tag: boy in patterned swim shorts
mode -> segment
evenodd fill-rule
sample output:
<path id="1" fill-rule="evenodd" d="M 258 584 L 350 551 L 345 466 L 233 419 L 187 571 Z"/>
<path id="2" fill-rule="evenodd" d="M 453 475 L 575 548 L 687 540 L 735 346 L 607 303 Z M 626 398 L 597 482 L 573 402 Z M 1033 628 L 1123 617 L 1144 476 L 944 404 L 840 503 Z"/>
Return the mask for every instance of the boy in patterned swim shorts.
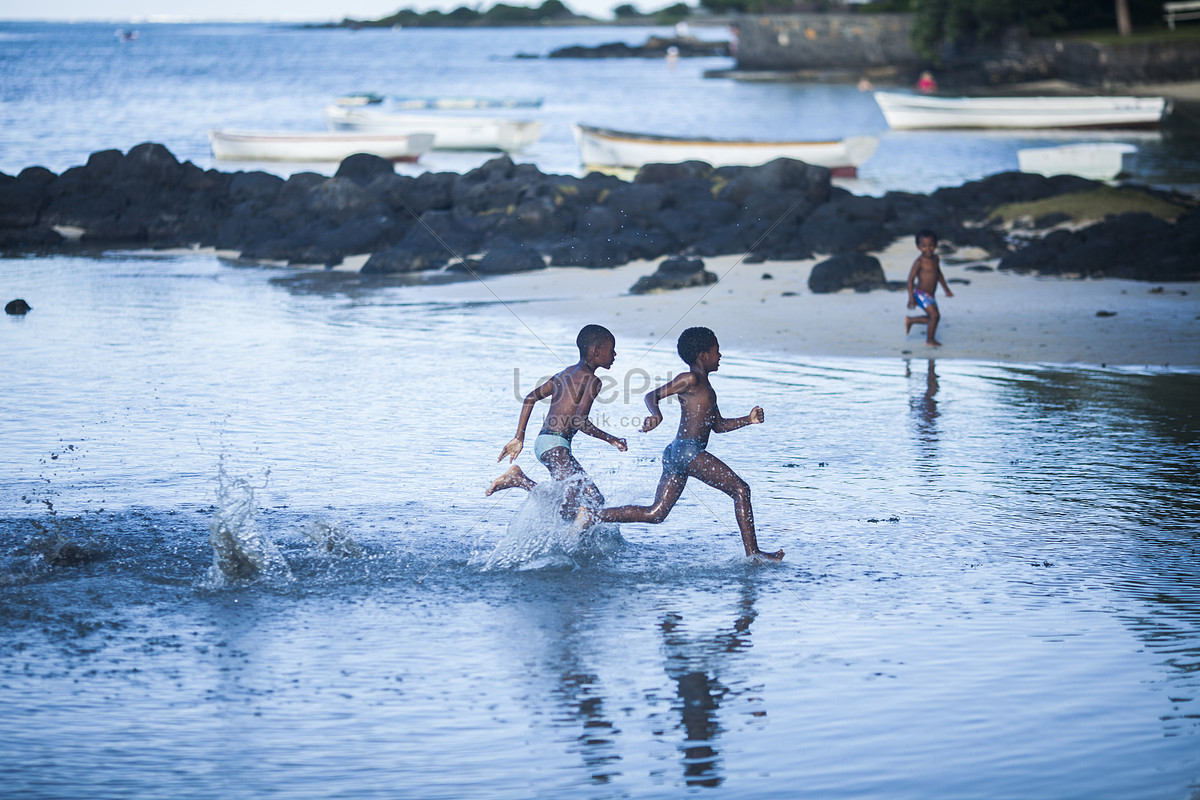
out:
<path id="1" fill-rule="evenodd" d="M 908 300 L 907 308 L 912 309 L 919 305 L 925 314 L 918 317 L 905 317 L 905 331 L 907 336 L 913 324 L 927 324 L 926 346 L 940 347 L 941 343 L 936 340 L 935 335 L 940 318 L 940 313 L 934 296 L 939 282 L 948 298 L 953 296 L 940 269 L 940 261 L 936 251 L 938 240 L 937 235 L 931 230 L 923 229 L 916 234 L 916 242 L 921 254 L 914 262 L 907 280 Z"/>
<path id="2" fill-rule="evenodd" d="M 709 328 L 695 327 L 684 331 L 678 339 L 678 353 L 690 369 L 644 397 L 650 414 L 645 420 L 641 430 L 648 433 L 664 420 L 659 408 L 659 400 L 677 394 L 681 408 L 681 418 L 676 437 L 663 452 L 663 469 L 653 505 L 647 506 L 626 506 L 606 508 L 597 514 L 585 506 L 580 509 L 579 525 L 583 527 L 599 522 L 662 523 L 677 502 L 689 477 L 695 477 L 731 496 L 746 555 L 759 560 L 780 561 L 784 556 L 782 549 L 768 554 L 759 549 L 755 532 L 749 485 L 726 464 L 705 450 L 711 432 L 722 433 L 764 421 L 764 410 L 756 405 L 747 416 L 731 419 L 722 418 L 708 375 L 718 369 L 721 355 L 715 334 Z"/>

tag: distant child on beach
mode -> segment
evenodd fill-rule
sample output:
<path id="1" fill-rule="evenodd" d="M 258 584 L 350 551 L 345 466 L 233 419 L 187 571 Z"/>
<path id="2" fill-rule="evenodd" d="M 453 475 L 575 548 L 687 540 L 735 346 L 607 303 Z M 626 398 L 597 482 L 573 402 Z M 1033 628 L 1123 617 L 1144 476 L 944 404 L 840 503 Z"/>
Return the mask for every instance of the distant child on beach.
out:
<path id="1" fill-rule="evenodd" d="M 615 359 L 615 337 L 606 327 L 590 324 L 581 329 L 576 340 L 579 353 L 579 362 L 561 371 L 534 389 L 524 398 L 515 437 L 504 446 L 498 460 L 508 456 L 512 462 L 522 452 L 526 428 L 534 407 L 539 401 L 549 398 L 550 407 L 534 444 L 535 457 L 546 466 L 554 480 L 563 481 L 574 478 L 567 486 L 567 498 L 562 509 L 563 518 L 573 519 L 579 510 L 581 492 L 587 503 L 598 509 L 605 500 L 572 453 L 572 438 L 579 431 L 613 445 L 623 452 L 627 450 L 627 442 L 595 427 L 588 418 L 592 404 L 601 387 L 601 380 L 594 374 L 598 368 L 611 368 Z M 532 489 L 536 484 L 515 464 L 495 480 L 484 493 L 488 496 L 498 490 L 510 488 Z"/>
<path id="2" fill-rule="evenodd" d="M 916 243 L 921 255 L 914 261 L 907 280 L 908 300 L 907 308 L 912 309 L 919 305 L 924 312 L 923 316 L 913 317 L 905 316 L 905 331 L 907 336 L 913 324 L 925 324 L 927 328 L 926 345 L 934 348 L 942 345 L 934 338 L 940 318 L 940 313 L 934 296 L 939 282 L 945 291 L 946 298 L 955 296 L 949 288 L 940 268 L 940 261 L 936 251 L 938 240 L 937 235 L 932 230 L 924 229 L 915 234 Z"/>
<path id="3" fill-rule="evenodd" d="M 760 550 L 756 538 L 749 486 L 730 467 L 705 450 L 710 434 L 727 432 L 764 421 L 764 410 L 756 405 L 747 416 L 731 419 L 723 418 L 718 408 L 716 394 L 709 381 L 709 375 L 718 369 L 721 356 L 716 335 L 709 328 L 693 327 L 684 331 L 679 338 L 677 350 L 689 369 L 644 397 L 650 413 L 642 427 L 643 432 L 651 431 L 663 421 L 658 402 L 667 397 L 677 394 L 681 408 L 681 418 L 676 437 L 663 452 L 663 469 L 653 505 L 647 506 L 626 506 L 606 508 L 596 514 L 585 507 L 580 509 L 580 521 L 584 526 L 599 522 L 662 523 L 677 502 L 689 477 L 695 477 L 731 496 L 734 500 L 736 517 L 747 557 L 779 562 L 785 556 L 782 550 L 767 554 Z"/>

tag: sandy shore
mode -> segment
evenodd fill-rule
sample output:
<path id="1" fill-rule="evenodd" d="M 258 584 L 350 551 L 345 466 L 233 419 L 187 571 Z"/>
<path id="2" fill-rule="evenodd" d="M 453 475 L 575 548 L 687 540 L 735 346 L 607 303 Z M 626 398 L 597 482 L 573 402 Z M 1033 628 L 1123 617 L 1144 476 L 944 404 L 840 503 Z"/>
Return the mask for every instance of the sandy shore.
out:
<path id="1" fill-rule="evenodd" d="M 1088 280 L 1037 277 L 968 269 L 969 264 L 995 266 L 994 260 L 952 263 L 953 255 L 942 264 L 955 296 L 938 300 L 944 317 L 938 331 L 941 349 L 927 348 L 922 325 L 904 335 L 906 304 L 904 291 L 844 292 L 814 296 L 806 285 L 814 260 L 752 264 L 729 256 L 704 259 L 707 269 L 721 277 L 714 285 L 638 297 L 627 293 L 638 277 L 654 271 L 655 264 L 640 261 L 611 271 L 560 268 L 419 290 L 464 300 L 520 302 L 513 310 L 532 325 L 540 318 L 606 324 L 618 335 L 673 341 L 684 327 L 703 324 L 714 329 L 726 347 L 746 352 L 778 352 L 804 356 L 871 357 L 936 357 L 1001 362 L 1076 364 L 1118 366 L 1200 368 L 1200 286 L 1188 283 L 1154 284 L 1110 279 Z M 907 238 L 878 255 L 889 280 L 904 281 L 917 251 Z"/>

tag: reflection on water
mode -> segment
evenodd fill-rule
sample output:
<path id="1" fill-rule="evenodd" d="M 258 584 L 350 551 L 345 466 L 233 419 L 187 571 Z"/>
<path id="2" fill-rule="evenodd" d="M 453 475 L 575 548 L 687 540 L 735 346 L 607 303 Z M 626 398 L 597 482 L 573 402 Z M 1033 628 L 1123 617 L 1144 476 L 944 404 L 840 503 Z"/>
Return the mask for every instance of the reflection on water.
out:
<path id="1" fill-rule="evenodd" d="M 667 674 L 676 682 L 680 714 L 685 741 L 681 747 L 684 781 L 687 786 L 718 787 L 724 780 L 723 762 L 717 746 L 722 732 L 718 712 L 723 701 L 734 698 L 738 692 L 722 684 L 717 677 L 724 669 L 729 658 L 750 647 L 750 626 L 757 615 L 753 606 L 753 590 L 748 588 L 742 592 L 741 613 L 727 630 L 696 636 L 689 636 L 683 615 L 674 611 L 665 614 L 659 624 L 663 637 Z"/>
<path id="2" fill-rule="evenodd" d="M 936 396 L 938 389 L 938 377 L 935 370 L 935 361 L 931 358 L 927 362 L 924 390 L 920 397 L 914 396 L 910 402 L 910 406 L 914 419 L 915 435 L 922 460 L 931 461 L 936 454 L 936 447 L 938 435 L 937 420 L 939 414 Z M 912 378 L 911 361 L 905 360 L 905 378 Z"/>
<path id="3" fill-rule="evenodd" d="M 483 497 L 520 405 L 512 373 L 550 374 L 573 353 L 577 325 L 537 317 L 536 306 L 463 305 L 439 287 L 391 286 L 345 292 L 297 291 L 273 270 L 234 268 L 195 255 L 9 262 L 0 272 L 1 296 L 28 296 L 36 311 L 21 321 L 1 320 L 7 379 L 0 409 L 0 734 L 5 792 L 20 797 L 535 797 L 636 798 L 709 791 L 749 798 L 777 798 L 801 786 L 815 797 L 944 798 L 979 797 L 1183 798 L 1196 791 L 1194 738 L 1200 731 L 1199 374 L 921 360 L 802 360 L 727 349 L 718 388 L 728 408 L 767 407 L 769 423 L 710 443 L 753 487 L 759 534 L 789 551 L 782 565 L 754 565 L 743 560 L 731 509 L 701 486 L 661 525 L 631 525 L 582 541 L 551 525 L 557 502 L 512 491 Z M 628 429 L 629 453 L 583 440 L 577 456 L 613 503 L 644 498 L 657 478 L 670 424 L 646 435 Z M 679 359 L 620 333 L 646 374 L 669 374 Z M 640 417 L 637 401 L 612 391 L 597 414 Z"/>

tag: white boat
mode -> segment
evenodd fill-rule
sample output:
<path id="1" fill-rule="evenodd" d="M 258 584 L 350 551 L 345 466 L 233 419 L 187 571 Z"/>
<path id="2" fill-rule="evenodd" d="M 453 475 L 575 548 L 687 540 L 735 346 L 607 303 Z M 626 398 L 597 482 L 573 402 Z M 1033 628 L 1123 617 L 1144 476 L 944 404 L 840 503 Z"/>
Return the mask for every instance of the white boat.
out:
<path id="1" fill-rule="evenodd" d="M 688 138 L 625 132 L 583 125 L 573 125 L 584 168 L 613 169 L 635 169 L 650 163 L 675 163 L 692 160 L 705 162 L 715 167 L 740 165 L 758 166 L 778 158 L 789 158 L 828 168 L 838 177 L 851 177 L 855 175 L 858 167 L 874 153 L 879 141 L 872 136 L 855 136 L 840 140 L 820 141 L 773 141 L 717 139 L 697 137 Z"/>
<path id="2" fill-rule="evenodd" d="M 434 97 L 400 96 L 393 98 L 392 102 L 397 108 L 408 109 L 479 109 L 502 108 L 527 108 L 540 107 L 544 100 L 539 97 Z"/>
<path id="3" fill-rule="evenodd" d="M 384 98 L 380 95 L 369 93 L 356 93 L 337 97 L 335 101 L 338 105 L 355 106 L 379 104 L 382 103 Z"/>
<path id="4" fill-rule="evenodd" d="M 1137 151 L 1135 145 L 1113 142 L 1081 143 L 1060 146 L 1018 149 L 1018 162 L 1021 171 L 1049 176 L 1068 174 L 1095 180 L 1112 180 L 1120 174 L 1123 168 L 1124 155 Z"/>
<path id="5" fill-rule="evenodd" d="M 873 94 L 890 127 L 894 129 L 964 128 L 1112 128 L 1157 127 L 1168 109 L 1167 100 L 1162 97 L 1104 96 L 978 97 L 948 97 L 877 91 Z"/>
<path id="6" fill-rule="evenodd" d="M 416 133 L 409 135 L 396 135 L 371 133 L 267 131 L 215 129 L 209 131 L 210 144 L 215 158 L 222 160 L 257 161 L 340 161 L 353 154 L 364 153 L 395 161 L 414 161 L 432 146 L 434 136 L 429 133 Z"/>
<path id="7" fill-rule="evenodd" d="M 516 152 L 524 149 L 536 142 L 541 134 L 542 121 L 480 116 L 392 113 L 356 107 L 333 105 L 325 108 L 325 117 L 330 130 L 366 133 L 409 134 L 419 132 L 434 133 L 434 150 L 497 150 Z"/>

